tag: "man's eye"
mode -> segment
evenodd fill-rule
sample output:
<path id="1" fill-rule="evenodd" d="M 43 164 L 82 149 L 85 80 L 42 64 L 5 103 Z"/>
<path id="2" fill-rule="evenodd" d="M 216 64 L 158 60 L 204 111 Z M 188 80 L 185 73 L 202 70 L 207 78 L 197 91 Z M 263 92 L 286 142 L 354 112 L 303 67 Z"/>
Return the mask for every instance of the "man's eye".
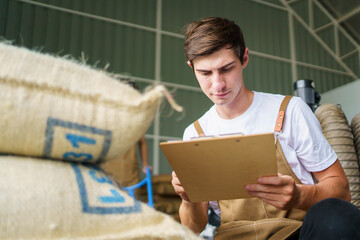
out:
<path id="1" fill-rule="evenodd" d="M 205 76 L 211 75 L 209 74 L 212 72 L 202 72 L 201 74 Z"/>
<path id="2" fill-rule="evenodd" d="M 221 70 L 223 71 L 221 72 L 227 72 L 231 71 L 232 68 L 226 68 Z"/>

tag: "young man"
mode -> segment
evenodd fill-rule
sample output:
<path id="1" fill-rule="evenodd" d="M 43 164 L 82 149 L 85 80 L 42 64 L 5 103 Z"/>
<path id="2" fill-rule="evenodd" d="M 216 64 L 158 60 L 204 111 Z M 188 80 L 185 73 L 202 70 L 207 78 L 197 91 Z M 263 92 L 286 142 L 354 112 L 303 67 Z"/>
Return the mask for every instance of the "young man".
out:
<path id="1" fill-rule="evenodd" d="M 241 132 L 246 135 L 251 134 L 273 132 L 277 135 L 277 159 L 279 172 L 278 176 L 264 177 L 258 178 L 258 183 L 246 185 L 246 191 L 255 198 L 247 199 L 241 199 L 213 202 L 190 202 L 175 172 L 172 173 L 172 185 L 183 200 L 179 211 L 182 224 L 186 225 L 195 232 L 200 233 L 204 228 L 208 220 L 207 211 L 210 204 L 215 211 L 221 218 L 221 225 L 217 230 L 216 237 L 220 239 L 275 239 L 297 238 L 300 227 L 302 238 L 307 239 L 319 237 L 323 239 L 330 239 L 317 234 L 325 229 L 318 227 L 312 229 L 318 221 L 316 217 L 324 217 L 331 209 L 318 213 L 316 208 L 309 221 L 309 225 L 301 224 L 307 210 L 324 199 L 330 199 L 323 204 L 337 204 L 344 205 L 339 215 L 343 215 L 349 208 L 353 214 L 353 207 L 358 211 L 356 207 L 347 202 L 351 199 L 347 178 L 335 154 L 324 137 L 320 126 L 316 118 L 307 105 L 299 98 L 295 97 L 291 98 L 282 96 L 251 91 L 244 86 L 243 73 L 249 62 L 249 52 L 245 45 L 241 29 L 232 21 L 221 18 L 206 18 L 197 22 L 193 22 L 187 26 L 185 37 L 185 53 L 189 65 L 193 70 L 203 92 L 215 104 L 200 119 L 186 128 L 183 139 L 187 140 L 200 135 L 215 135 Z M 339 229 L 339 222 L 344 221 L 345 228 L 355 221 L 360 224 L 360 210 L 355 219 L 346 217 L 331 223 L 330 228 L 336 226 L 333 232 L 327 231 L 333 237 L 333 233 Z M 348 234 L 360 234 L 359 230 L 354 230 Z M 279 126 L 274 131 L 275 123 Z M 279 109 L 283 112 L 278 115 Z M 323 222 L 330 219 L 322 219 Z M 357 235 L 348 235 L 352 237 Z"/>

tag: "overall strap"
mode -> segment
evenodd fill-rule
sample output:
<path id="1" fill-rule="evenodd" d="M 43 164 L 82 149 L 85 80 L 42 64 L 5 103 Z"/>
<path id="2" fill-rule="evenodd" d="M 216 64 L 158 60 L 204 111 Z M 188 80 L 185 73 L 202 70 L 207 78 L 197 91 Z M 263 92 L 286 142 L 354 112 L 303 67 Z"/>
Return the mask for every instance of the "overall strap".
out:
<path id="1" fill-rule="evenodd" d="M 200 125 L 198 120 L 197 120 L 193 123 L 196 130 L 199 136 L 205 136 L 205 135 Z"/>
<path id="2" fill-rule="evenodd" d="M 280 106 L 279 111 L 277 118 L 275 127 L 274 131 L 277 132 L 281 132 L 285 115 L 285 112 L 289 102 L 292 97 L 293 96 L 288 95 L 286 96 L 285 96 Z"/>

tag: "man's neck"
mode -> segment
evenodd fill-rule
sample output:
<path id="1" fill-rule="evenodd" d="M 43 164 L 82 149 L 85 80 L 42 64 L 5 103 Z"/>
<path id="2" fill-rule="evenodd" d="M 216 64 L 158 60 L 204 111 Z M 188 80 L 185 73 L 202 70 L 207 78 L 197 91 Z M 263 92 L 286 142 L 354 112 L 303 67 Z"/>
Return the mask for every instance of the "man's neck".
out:
<path id="1" fill-rule="evenodd" d="M 216 110 L 220 117 L 224 119 L 232 119 L 237 117 L 244 113 L 251 105 L 253 101 L 254 96 L 253 92 L 245 88 L 242 89 L 244 92 L 238 95 L 236 99 L 231 103 L 226 105 L 216 105 Z"/>

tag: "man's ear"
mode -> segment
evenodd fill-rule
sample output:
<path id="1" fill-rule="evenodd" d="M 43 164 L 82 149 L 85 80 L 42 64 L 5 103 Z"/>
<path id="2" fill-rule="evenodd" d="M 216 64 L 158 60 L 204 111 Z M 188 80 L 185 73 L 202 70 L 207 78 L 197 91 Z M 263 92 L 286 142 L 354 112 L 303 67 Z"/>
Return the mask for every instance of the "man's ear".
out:
<path id="1" fill-rule="evenodd" d="M 246 48 L 244 53 L 243 60 L 243 65 L 242 63 L 243 67 L 244 69 L 247 65 L 249 61 L 249 52 L 248 48 Z"/>

